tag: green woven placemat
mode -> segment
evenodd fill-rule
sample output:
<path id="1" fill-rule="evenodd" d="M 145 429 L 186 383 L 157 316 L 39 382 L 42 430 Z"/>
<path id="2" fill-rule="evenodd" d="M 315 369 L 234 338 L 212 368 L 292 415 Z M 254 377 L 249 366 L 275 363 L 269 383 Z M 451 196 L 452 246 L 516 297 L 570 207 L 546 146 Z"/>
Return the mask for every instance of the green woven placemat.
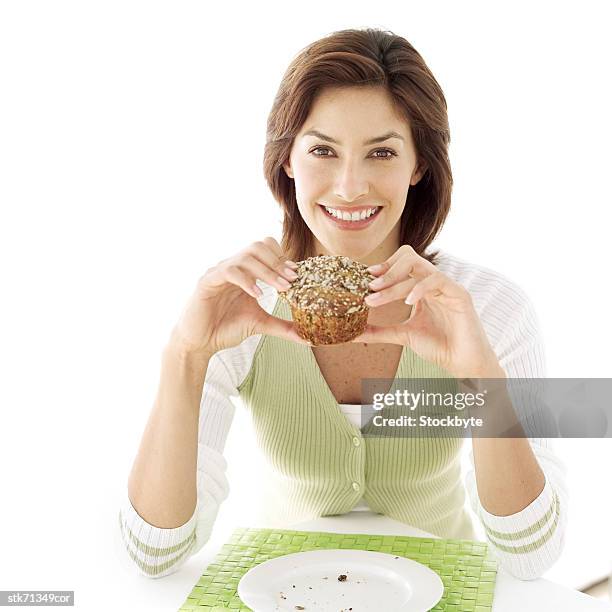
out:
<path id="1" fill-rule="evenodd" d="M 486 543 L 468 540 L 353 534 L 267 529 L 239 528 L 235 530 L 229 540 L 206 569 L 179 611 L 224 612 L 229 609 L 245 611 L 251 610 L 237 596 L 237 586 L 240 579 L 252 567 L 269 559 L 291 553 L 321 549 L 354 549 L 376 551 L 402 556 L 421 563 L 438 573 L 444 584 L 443 599 L 431 610 L 437 612 L 491 612 L 498 563 L 491 555 Z"/>

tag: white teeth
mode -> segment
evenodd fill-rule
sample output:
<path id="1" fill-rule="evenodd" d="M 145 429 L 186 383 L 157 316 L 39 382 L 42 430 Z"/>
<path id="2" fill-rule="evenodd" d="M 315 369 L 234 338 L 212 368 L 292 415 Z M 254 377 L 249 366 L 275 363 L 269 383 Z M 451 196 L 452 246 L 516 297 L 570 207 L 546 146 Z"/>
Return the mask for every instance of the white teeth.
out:
<path id="1" fill-rule="evenodd" d="M 360 212 L 352 212 L 354 213 L 345 212 L 325 206 L 326 211 L 336 218 L 347 221 L 358 221 L 363 220 L 369 217 L 377 211 L 378 207 L 367 209 Z"/>

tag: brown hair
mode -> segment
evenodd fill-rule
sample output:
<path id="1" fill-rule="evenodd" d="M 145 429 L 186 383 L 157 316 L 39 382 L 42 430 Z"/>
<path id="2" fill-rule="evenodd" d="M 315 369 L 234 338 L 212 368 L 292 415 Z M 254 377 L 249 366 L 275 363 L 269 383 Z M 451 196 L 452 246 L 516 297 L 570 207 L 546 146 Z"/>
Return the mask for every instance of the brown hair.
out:
<path id="1" fill-rule="evenodd" d="M 268 118 L 264 162 L 264 175 L 273 194 L 283 210 L 283 233 L 281 246 L 290 259 L 297 261 L 313 255 L 313 236 L 298 210 L 293 181 L 285 173 L 283 165 L 289 158 L 294 139 L 308 116 L 315 97 L 325 86 L 384 86 L 390 94 L 399 111 L 409 122 L 419 161 L 427 168 L 416 185 L 410 187 L 400 222 L 400 243 L 410 245 L 421 256 L 439 232 L 449 212 L 453 179 L 448 152 L 450 140 L 446 101 L 442 90 L 421 56 L 406 39 L 387 31 L 367 28 L 337 31 L 311 44 L 301 51 L 290 64 L 282 80 Z M 434 262 L 437 252 L 426 255 L 427 260 Z"/>

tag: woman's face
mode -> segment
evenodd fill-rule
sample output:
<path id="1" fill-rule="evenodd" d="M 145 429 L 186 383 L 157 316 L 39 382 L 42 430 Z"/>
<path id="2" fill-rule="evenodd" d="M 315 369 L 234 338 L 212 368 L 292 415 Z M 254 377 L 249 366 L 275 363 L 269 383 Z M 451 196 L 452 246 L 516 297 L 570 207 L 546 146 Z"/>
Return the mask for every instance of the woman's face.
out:
<path id="1" fill-rule="evenodd" d="M 426 169 L 419 166 L 409 124 L 396 112 L 389 94 L 383 87 L 344 87 L 325 89 L 316 97 L 310 113 L 293 143 L 289 160 L 284 166 L 285 171 L 294 181 L 299 211 L 315 238 L 315 254 L 345 255 L 368 265 L 383 261 L 399 248 L 400 219 L 410 186 L 417 184 Z M 357 221 L 352 220 L 371 213 L 371 208 L 376 211 L 371 217 Z M 350 214 L 351 221 L 344 220 Z"/>

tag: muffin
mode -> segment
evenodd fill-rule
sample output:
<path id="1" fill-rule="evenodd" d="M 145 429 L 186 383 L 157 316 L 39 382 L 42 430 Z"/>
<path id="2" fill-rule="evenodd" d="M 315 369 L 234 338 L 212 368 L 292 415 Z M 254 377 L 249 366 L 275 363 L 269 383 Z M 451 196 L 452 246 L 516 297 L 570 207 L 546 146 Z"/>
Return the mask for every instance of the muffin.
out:
<path id="1" fill-rule="evenodd" d="M 344 343 L 353 340 L 365 330 L 369 309 L 364 299 L 371 291 L 368 285 L 375 277 L 367 271 L 367 266 L 343 256 L 320 255 L 297 262 L 298 266 L 296 271 L 298 277 L 287 290 L 278 292 L 290 306 L 297 333 L 314 345 L 327 345 Z"/>

